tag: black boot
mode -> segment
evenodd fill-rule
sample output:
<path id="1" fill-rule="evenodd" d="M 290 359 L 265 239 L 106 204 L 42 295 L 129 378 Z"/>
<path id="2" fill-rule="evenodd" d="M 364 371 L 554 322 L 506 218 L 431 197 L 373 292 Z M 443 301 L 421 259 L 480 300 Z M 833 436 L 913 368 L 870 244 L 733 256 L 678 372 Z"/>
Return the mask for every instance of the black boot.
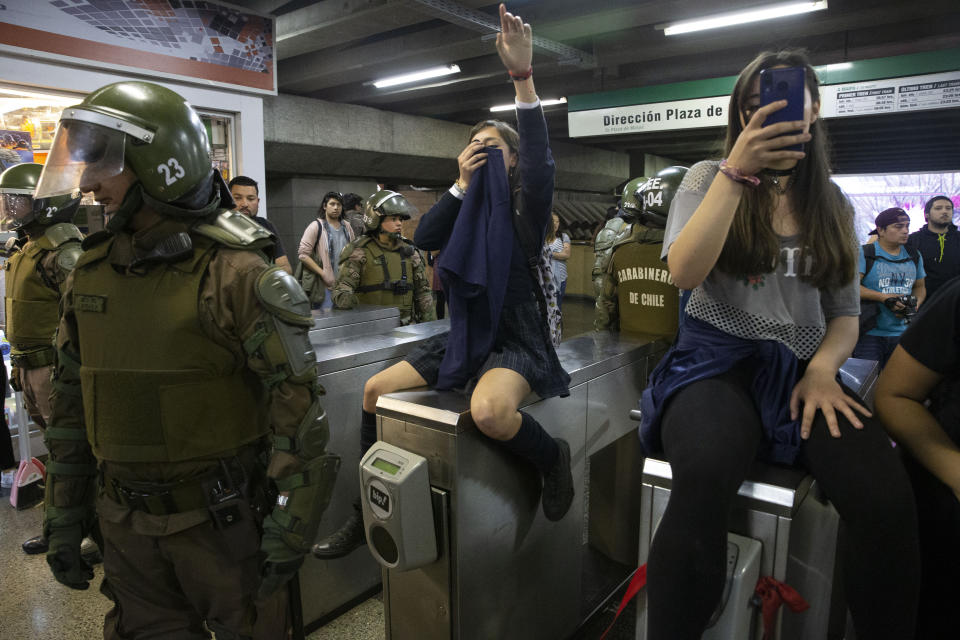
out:
<path id="1" fill-rule="evenodd" d="M 344 557 L 356 549 L 366 544 L 363 521 L 359 499 L 353 503 L 354 510 L 342 526 L 336 531 L 313 546 L 312 551 L 315 556 L 322 559 L 334 559 Z"/>
<path id="2" fill-rule="evenodd" d="M 559 450 L 556 462 L 549 472 L 544 477 L 542 492 L 542 508 L 547 519 L 555 522 L 561 520 L 570 508 L 574 495 L 573 481 L 570 466 L 570 449 L 568 443 L 562 439 L 555 439 Z"/>
<path id="3" fill-rule="evenodd" d="M 25 553 L 29 555 L 34 555 L 48 552 L 48 541 L 42 534 L 31 538 L 22 543 L 22 548 Z"/>

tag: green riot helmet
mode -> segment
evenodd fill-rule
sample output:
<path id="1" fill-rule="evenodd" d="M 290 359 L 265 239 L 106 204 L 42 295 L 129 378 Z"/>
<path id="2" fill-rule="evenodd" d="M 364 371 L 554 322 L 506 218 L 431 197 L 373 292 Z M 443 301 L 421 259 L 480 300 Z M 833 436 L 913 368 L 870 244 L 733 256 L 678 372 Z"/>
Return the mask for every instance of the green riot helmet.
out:
<path id="1" fill-rule="evenodd" d="M 42 165 L 34 163 L 22 163 L 9 168 L 0 175 L 0 220 L 6 222 L 14 229 L 25 227 L 33 223 L 43 226 L 48 226 L 57 222 L 71 221 L 79 205 L 81 195 L 77 192 L 45 199 L 34 199 L 35 190 L 43 169 Z"/>
<path id="2" fill-rule="evenodd" d="M 403 220 L 411 219 L 413 207 L 401 194 L 390 190 L 382 190 L 376 192 L 367 198 L 363 216 L 363 221 L 366 233 L 371 234 L 378 231 L 384 217 L 393 216 L 400 216 Z"/>
<path id="3" fill-rule="evenodd" d="M 92 186 L 123 171 L 125 164 L 136 174 L 144 195 L 159 203 L 172 203 L 195 197 L 201 187 L 208 184 L 213 171 L 206 130 L 199 116 L 184 98 L 169 89 L 150 82 L 126 81 L 105 86 L 88 95 L 80 104 L 64 109 L 37 191 L 38 198 L 68 193 L 81 187 Z"/>
<path id="4" fill-rule="evenodd" d="M 638 197 L 642 203 L 642 208 L 639 214 L 639 221 L 646 226 L 656 228 L 662 228 L 666 226 L 667 216 L 673 199 L 688 169 L 680 166 L 671 166 L 662 170 L 641 185 L 637 192 Z"/>
<path id="5" fill-rule="evenodd" d="M 644 177 L 639 177 L 631 180 L 626 184 L 623 190 L 621 200 L 621 217 L 631 222 L 636 221 L 642 209 L 642 202 L 638 195 L 638 190 L 647 179 Z"/>

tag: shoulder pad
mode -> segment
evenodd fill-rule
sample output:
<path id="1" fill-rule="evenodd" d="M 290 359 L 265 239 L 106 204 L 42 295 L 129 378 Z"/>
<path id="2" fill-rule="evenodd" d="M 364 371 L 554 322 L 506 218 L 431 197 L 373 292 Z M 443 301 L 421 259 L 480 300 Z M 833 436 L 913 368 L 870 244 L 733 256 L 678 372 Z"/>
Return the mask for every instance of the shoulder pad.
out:
<path id="1" fill-rule="evenodd" d="M 58 247 L 70 241 L 81 241 L 84 239 L 82 234 L 78 228 L 74 225 L 69 223 L 57 223 L 46 228 L 44 235 L 50 242 L 53 248 Z"/>
<path id="2" fill-rule="evenodd" d="M 603 228 L 598 234 L 595 241 L 595 252 L 603 251 L 612 247 L 614 240 L 623 228 L 628 226 L 625 220 L 615 217 L 608 221 Z"/>
<path id="3" fill-rule="evenodd" d="M 356 249 L 363 248 L 372 238 L 368 235 L 364 234 L 363 236 L 359 237 L 345 245 L 340 254 L 338 260 L 338 264 L 342 264 L 348 260 Z"/>
<path id="4" fill-rule="evenodd" d="M 613 248 L 631 241 L 636 234 L 641 234 L 645 229 L 642 224 L 637 223 L 632 224 L 626 224 L 618 230 L 612 242 Z"/>
<path id="5" fill-rule="evenodd" d="M 309 299 L 294 277 L 279 267 L 273 266 L 262 273 L 256 282 L 256 293 L 261 302 L 271 314 L 290 324 L 312 327 L 313 323 Z"/>
<path id="6" fill-rule="evenodd" d="M 236 249 L 262 249 L 274 244 L 274 236 L 268 231 L 244 214 L 226 210 L 222 210 L 211 223 L 200 223 L 191 228 L 195 233 L 209 238 L 225 246 Z"/>
<path id="7" fill-rule="evenodd" d="M 104 229 L 88 236 L 82 240 L 81 247 L 86 250 L 90 249 L 104 242 L 109 239 L 113 238 L 113 233 Z"/>
<path id="8" fill-rule="evenodd" d="M 107 256 L 113 243 L 115 235 L 108 231 L 104 230 L 86 237 L 80 246 L 83 250 L 75 265 L 75 269 L 85 265 L 93 263 Z"/>
<path id="9" fill-rule="evenodd" d="M 79 243 L 74 242 L 64 247 L 56 253 L 56 266 L 64 272 L 69 273 L 74 269 L 83 251 Z"/>
<path id="10" fill-rule="evenodd" d="M 639 243 L 644 244 L 662 242 L 665 234 L 663 229 L 644 226 L 642 223 L 635 223 L 630 227 L 625 229 L 618 235 L 614 241 L 615 248 L 627 243 Z"/>

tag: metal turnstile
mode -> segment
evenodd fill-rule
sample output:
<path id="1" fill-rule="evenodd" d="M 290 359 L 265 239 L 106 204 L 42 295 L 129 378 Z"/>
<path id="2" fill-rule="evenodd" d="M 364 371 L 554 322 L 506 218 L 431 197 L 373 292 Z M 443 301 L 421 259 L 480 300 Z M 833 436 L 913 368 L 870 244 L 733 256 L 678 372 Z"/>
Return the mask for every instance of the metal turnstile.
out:
<path id="1" fill-rule="evenodd" d="M 737 493 L 730 532 L 758 541 L 761 545 L 760 576 L 770 576 L 795 588 L 811 606 L 806 612 L 796 613 L 783 607 L 778 618 L 774 638 L 778 640 L 817 640 L 843 638 L 846 621 L 846 606 L 837 577 L 837 542 L 839 531 L 839 515 L 819 489 L 814 479 L 803 470 L 769 465 L 757 462 Z M 647 562 L 653 536 L 668 503 L 672 479 L 671 466 L 665 461 L 649 458 L 644 462 L 639 550 L 640 564 Z M 850 358 L 840 369 L 840 378 L 872 408 L 873 393 L 879 370 L 876 362 Z M 763 633 L 758 611 L 740 608 L 732 617 L 754 629 L 753 638 L 761 640 Z M 646 597 L 642 590 L 638 597 L 636 640 L 646 639 Z M 718 635 L 708 630 L 703 638 L 713 640 L 740 640 L 740 636 Z"/>
<path id="2" fill-rule="evenodd" d="M 795 588 L 811 604 L 810 609 L 802 613 L 782 612 L 775 637 L 781 639 L 826 640 L 832 615 L 843 618 L 843 613 L 834 612 L 834 607 L 843 605 L 834 602 L 833 588 L 839 519 L 835 510 L 816 488 L 813 478 L 804 471 L 757 463 L 739 490 L 732 517 L 731 532 L 759 541 L 762 546 L 760 561 L 760 576 L 770 576 Z M 672 477 L 670 464 L 648 457 L 644 462 L 639 553 L 640 564 L 647 562 L 653 535 L 668 503 Z M 637 613 L 637 640 L 646 639 L 646 593 L 640 592 Z M 762 640 L 762 625 L 747 623 L 756 630 L 754 638 Z M 738 613 L 742 618 L 758 614 L 745 608 Z M 717 636 L 715 640 L 743 640 L 739 638 L 724 638 Z"/>
<path id="3" fill-rule="evenodd" d="M 350 310 L 334 309 L 316 309 L 312 311 L 315 326 L 310 330 L 311 339 L 314 343 L 338 338 L 387 332 L 400 326 L 400 313 L 398 308 L 374 305 L 360 305 Z"/>
<path id="4" fill-rule="evenodd" d="M 400 327 L 399 310 L 393 307 L 362 305 L 354 310 L 317 310 L 313 311 L 315 323 L 309 335 L 318 361 L 318 379 L 326 391 L 322 401 L 331 426 L 330 441 L 327 448 L 341 457 L 341 469 L 331 501 L 323 517 L 318 535 L 319 540 L 335 530 L 353 513 L 353 502 L 358 496 L 357 470 L 359 462 L 361 405 L 364 384 L 369 377 L 397 362 L 423 340 L 450 328 L 447 320 Z M 379 566 L 365 547 L 341 559 L 324 561 L 308 555 L 299 573 L 303 624 L 307 634 L 327 617 L 378 588 L 381 578 Z"/>
<path id="5" fill-rule="evenodd" d="M 460 393 L 419 390 L 383 395 L 377 404 L 379 440 L 427 460 L 438 558 L 434 563 L 407 571 L 383 569 L 387 638 L 391 640 L 521 640 L 556 640 L 568 637 L 625 582 L 636 565 L 636 542 L 639 530 L 639 494 L 641 459 L 634 425 L 627 417 L 650 370 L 667 346 L 662 341 L 596 333 L 566 341 L 557 349 L 562 363 L 572 377 L 570 397 L 541 400 L 533 394 L 522 405 L 553 435 L 570 443 L 576 494 L 569 513 L 558 523 L 547 522 L 540 507 L 540 477 L 534 468 L 479 432 L 471 421 L 468 397 Z"/>

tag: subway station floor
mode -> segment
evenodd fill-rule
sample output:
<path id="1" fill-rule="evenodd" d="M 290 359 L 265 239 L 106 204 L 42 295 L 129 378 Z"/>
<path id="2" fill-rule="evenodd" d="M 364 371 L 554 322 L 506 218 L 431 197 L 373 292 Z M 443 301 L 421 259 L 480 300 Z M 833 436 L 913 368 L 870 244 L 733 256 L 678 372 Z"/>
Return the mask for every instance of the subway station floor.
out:
<path id="1" fill-rule="evenodd" d="M 103 573 L 102 565 L 97 565 L 90 589 L 83 591 L 72 590 L 57 583 L 50 573 L 43 555 L 25 556 L 19 547 L 24 540 L 40 532 L 42 513 L 41 506 L 17 512 L 4 497 L 0 503 L 0 639 L 63 640 L 96 640 L 102 638 L 103 619 L 111 604 L 98 590 Z M 307 640 L 384 640 L 385 634 L 382 598 L 378 594 L 352 608 L 307 636 Z M 593 303 L 587 300 L 569 299 L 564 302 L 564 339 L 589 331 L 592 326 Z M 598 640 L 612 620 L 622 594 L 622 588 L 596 616 L 570 640 Z M 608 640 L 626 640 L 634 637 L 635 608 L 632 603 L 624 612 L 608 636 Z"/>

